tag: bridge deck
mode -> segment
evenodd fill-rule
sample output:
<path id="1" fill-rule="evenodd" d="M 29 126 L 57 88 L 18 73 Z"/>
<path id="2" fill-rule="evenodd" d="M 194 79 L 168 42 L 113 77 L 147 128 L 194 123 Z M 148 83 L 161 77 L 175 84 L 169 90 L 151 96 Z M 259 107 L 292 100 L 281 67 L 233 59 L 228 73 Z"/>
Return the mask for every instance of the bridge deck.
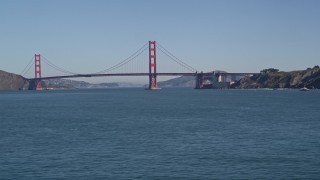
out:
<path id="1" fill-rule="evenodd" d="M 53 79 L 68 78 L 72 78 L 89 77 L 96 77 L 113 76 L 149 76 L 149 73 L 115 73 L 113 74 L 77 74 L 73 75 L 59 76 L 43 77 L 40 79 L 44 80 Z M 196 73 L 156 73 L 157 76 L 196 76 Z M 35 79 L 37 78 L 32 78 L 29 80 Z"/>
<path id="2" fill-rule="evenodd" d="M 67 78 L 72 78 L 91 77 L 95 77 L 114 76 L 148 76 L 151 74 L 147 73 L 117 73 L 113 74 L 79 74 L 60 76 L 56 76 L 37 78 L 30 78 L 29 80 L 41 79 L 42 80 L 56 79 Z M 211 72 L 209 73 L 152 73 L 158 76 L 196 76 L 197 74 L 201 74 L 207 76 L 213 75 L 213 73 Z M 258 74 L 256 73 L 217 73 L 215 74 L 222 75 L 249 75 Z"/>

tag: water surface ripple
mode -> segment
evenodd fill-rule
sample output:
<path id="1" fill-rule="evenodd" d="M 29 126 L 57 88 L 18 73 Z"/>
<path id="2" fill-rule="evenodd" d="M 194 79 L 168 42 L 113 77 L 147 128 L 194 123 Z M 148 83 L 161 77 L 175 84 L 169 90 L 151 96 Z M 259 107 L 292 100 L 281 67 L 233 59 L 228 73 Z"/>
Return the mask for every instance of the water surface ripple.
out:
<path id="1" fill-rule="evenodd" d="M 282 91 L 250 90 L 204 90 L 182 89 L 164 89 L 157 91 L 148 91 L 141 89 L 104 89 L 100 90 L 89 90 L 0 92 L 0 179 L 320 179 L 320 91 L 301 92 L 292 90 Z"/>

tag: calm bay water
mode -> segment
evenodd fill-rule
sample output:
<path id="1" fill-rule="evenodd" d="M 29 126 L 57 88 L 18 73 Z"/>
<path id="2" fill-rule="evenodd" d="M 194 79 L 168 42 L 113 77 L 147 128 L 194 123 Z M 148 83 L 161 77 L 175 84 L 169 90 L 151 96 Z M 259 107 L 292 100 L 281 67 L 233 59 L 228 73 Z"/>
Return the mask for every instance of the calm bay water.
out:
<path id="1" fill-rule="evenodd" d="M 41 91 L 0 92 L 0 179 L 320 179 L 320 91 L 301 92 L 292 90 L 280 91 L 254 90 L 204 90 L 182 89 L 164 89 L 157 91 L 148 91 L 141 89 L 105 89 L 97 90 Z"/>

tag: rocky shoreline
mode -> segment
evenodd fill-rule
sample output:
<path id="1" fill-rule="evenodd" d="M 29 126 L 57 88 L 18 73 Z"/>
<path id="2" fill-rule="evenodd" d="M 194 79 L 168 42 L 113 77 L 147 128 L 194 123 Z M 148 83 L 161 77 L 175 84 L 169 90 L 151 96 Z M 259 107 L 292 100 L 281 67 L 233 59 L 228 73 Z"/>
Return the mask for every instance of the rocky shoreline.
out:
<path id="1" fill-rule="evenodd" d="M 320 89 L 320 70 L 319 66 L 314 66 L 316 67 L 306 69 L 306 70 L 286 72 L 280 71 L 273 69 L 269 69 L 263 71 L 259 74 L 253 75 L 252 77 L 248 77 L 244 78 L 237 82 L 232 85 L 231 88 L 236 89 L 246 89 L 269 88 L 287 88 L 292 89 L 303 88 L 305 87 L 309 89 Z"/>
<path id="2" fill-rule="evenodd" d="M 263 70 L 258 74 L 254 75 L 250 77 L 246 77 L 236 82 L 229 87 L 232 89 L 258 89 L 262 88 L 281 89 L 296 89 L 301 88 L 316 89 L 320 89 L 320 70 L 319 66 L 314 66 L 313 68 L 309 68 L 305 70 L 297 71 L 286 72 L 277 70 L 272 68 Z M 118 83 L 110 83 L 92 84 L 82 81 L 78 81 L 63 79 L 58 80 L 46 80 L 42 81 L 42 87 L 50 89 L 68 89 L 91 88 L 100 88 L 125 87 L 136 87 L 132 84 L 122 85 Z M 0 90 L 26 90 L 33 89 L 34 84 L 35 83 L 19 75 L 7 72 L 0 70 Z M 194 77 L 186 77 L 182 76 L 182 77 L 175 78 L 170 80 L 158 83 L 159 87 L 195 87 Z"/>

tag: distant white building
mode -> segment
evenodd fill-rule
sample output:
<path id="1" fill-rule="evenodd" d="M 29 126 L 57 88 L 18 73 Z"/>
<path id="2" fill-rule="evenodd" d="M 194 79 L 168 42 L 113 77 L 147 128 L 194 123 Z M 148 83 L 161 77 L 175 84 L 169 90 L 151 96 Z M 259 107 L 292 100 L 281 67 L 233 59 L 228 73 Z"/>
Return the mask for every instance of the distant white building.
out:
<path id="1" fill-rule="evenodd" d="M 233 83 L 240 80 L 241 79 L 247 76 L 248 75 L 242 74 L 244 75 L 240 75 L 226 74 L 221 74 L 220 76 L 219 74 L 218 81 L 219 82 L 228 82 Z"/>

